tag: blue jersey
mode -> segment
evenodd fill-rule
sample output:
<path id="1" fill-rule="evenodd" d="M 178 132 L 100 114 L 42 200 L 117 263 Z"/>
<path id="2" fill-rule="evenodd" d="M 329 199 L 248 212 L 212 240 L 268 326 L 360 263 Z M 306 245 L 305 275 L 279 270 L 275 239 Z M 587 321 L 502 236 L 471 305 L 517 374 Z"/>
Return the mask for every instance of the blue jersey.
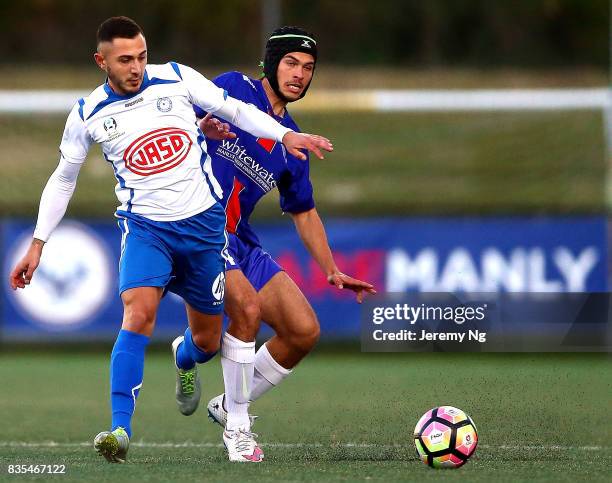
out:
<path id="1" fill-rule="evenodd" d="M 280 195 L 280 206 L 283 212 L 298 213 L 310 210 L 315 206 L 312 185 L 309 178 L 309 160 L 302 161 L 286 152 L 282 144 L 269 139 L 258 138 L 230 124 L 231 131 L 238 136 L 234 139 L 219 141 L 207 139 L 208 152 L 212 159 L 213 173 L 223 189 L 222 203 L 225 208 L 227 217 L 227 231 L 234 234 L 249 245 L 260 246 L 259 239 L 249 224 L 249 218 L 259 200 L 274 188 L 278 188 Z M 250 104 L 274 117 L 277 122 L 297 132 L 300 130 L 286 110 L 284 117 L 275 116 L 260 80 L 254 80 L 238 72 L 229 72 L 219 76 L 212 82 L 227 91 L 229 95 Z M 198 117 L 203 117 L 205 112 L 194 106 Z"/>

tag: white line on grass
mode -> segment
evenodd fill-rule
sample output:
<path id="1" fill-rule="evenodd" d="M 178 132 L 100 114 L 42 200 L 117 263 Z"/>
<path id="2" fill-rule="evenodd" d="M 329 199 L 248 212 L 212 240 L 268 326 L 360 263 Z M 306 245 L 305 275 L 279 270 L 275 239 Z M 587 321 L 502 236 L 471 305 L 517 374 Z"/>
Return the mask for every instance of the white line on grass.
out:
<path id="1" fill-rule="evenodd" d="M 282 448 L 373 448 L 382 449 L 403 448 L 406 446 L 397 444 L 391 445 L 363 443 L 283 443 L 278 442 L 274 443 L 262 443 L 261 447 Z M 567 451 L 571 450 L 590 451 L 605 451 L 611 449 L 611 447 L 603 446 L 579 446 L 545 445 L 530 444 L 520 445 L 486 445 L 482 444 L 478 446 L 483 449 L 510 450 L 546 450 Z M 28 448 L 56 448 L 89 447 L 93 444 L 89 442 L 66 442 L 44 441 L 35 442 L 15 441 L 0 441 L 0 447 L 6 447 L 17 448 L 21 447 Z M 151 448 L 222 448 L 224 444 L 209 442 L 197 443 L 189 441 L 177 443 L 167 442 L 157 442 L 131 441 L 130 447 Z"/>

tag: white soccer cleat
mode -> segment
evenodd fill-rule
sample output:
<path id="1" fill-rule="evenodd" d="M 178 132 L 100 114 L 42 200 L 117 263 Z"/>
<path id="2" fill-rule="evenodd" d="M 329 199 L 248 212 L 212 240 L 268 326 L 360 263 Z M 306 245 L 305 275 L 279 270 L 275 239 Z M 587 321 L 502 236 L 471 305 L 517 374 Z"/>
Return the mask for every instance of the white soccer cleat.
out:
<path id="1" fill-rule="evenodd" d="M 220 394 L 210 400 L 207 406 L 208 414 L 208 418 L 213 422 L 218 424 L 224 428 L 227 426 L 227 421 L 228 415 L 226 410 L 224 406 L 225 396 L 224 394 Z M 252 427 L 258 417 L 254 415 L 249 415 L 250 423 Z"/>
<path id="2" fill-rule="evenodd" d="M 126 431 L 121 427 L 119 427 L 113 431 L 103 431 L 96 436 L 94 440 L 94 447 L 98 454 L 104 456 L 107 461 L 113 463 L 125 463 L 129 446 L 129 438 Z"/>
<path id="3" fill-rule="evenodd" d="M 207 406 L 208 414 L 209 419 L 213 422 L 218 424 L 224 428 L 227 423 L 227 412 L 224 407 L 224 394 L 220 394 L 210 400 Z"/>
<path id="4" fill-rule="evenodd" d="M 178 368 L 176 361 L 176 354 L 178 347 L 184 340 L 184 336 L 178 336 L 172 343 L 172 347 L 173 359 L 176 371 L 176 401 L 180 412 L 184 415 L 190 415 L 194 413 L 198 407 L 201 395 L 201 387 L 197 367 L 197 363 L 191 370 L 185 370 Z"/>
<path id="5" fill-rule="evenodd" d="M 226 429 L 223 433 L 223 438 L 224 444 L 228 452 L 229 460 L 232 462 L 250 462 L 255 463 L 263 461 L 264 457 L 264 453 L 258 445 L 255 439 L 258 436 L 254 433 L 240 429 L 231 431 Z"/>

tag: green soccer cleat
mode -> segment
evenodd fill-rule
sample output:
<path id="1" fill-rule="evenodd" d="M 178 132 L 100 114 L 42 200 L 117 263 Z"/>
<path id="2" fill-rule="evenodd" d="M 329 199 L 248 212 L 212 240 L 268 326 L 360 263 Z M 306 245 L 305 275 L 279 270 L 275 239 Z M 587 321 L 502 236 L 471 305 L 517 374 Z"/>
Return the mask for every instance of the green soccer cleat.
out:
<path id="1" fill-rule="evenodd" d="M 173 341 L 172 345 L 173 359 L 176 371 L 176 400 L 179 410 L 182 414 L 187 416 L 193 414 L 198 407 L 201 395 L 201 388 L 197 365 L 189 370 L 184 370 L 177 367 L 176 360 L 176 354 L 178 347 L 184 340 L 184 336 L 179 336 Z"/>
<path id="2" fill-rule="evenodd" d="M 98 434 L 94 439 L 94 448 L 100 455 L 104 456 L 106 460 L 112 463 L 125 463 L 129 446 L 129 438 L 127 432 L 121 427 L 119 427 L 113 431 L 104 431 Z"/>

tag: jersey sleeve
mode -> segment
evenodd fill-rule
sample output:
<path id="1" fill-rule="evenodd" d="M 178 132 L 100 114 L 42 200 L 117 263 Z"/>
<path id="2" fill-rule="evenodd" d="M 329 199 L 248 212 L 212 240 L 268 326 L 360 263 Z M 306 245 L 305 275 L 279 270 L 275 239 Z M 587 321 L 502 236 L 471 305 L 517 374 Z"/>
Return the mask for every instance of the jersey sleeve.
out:
<path id="1" fill-rule="evenodd" d="M 267 114 L 260 111 L 254 106 L 245 103 L 228 95 L 225 89 L 220 88 L 193 69 L 188 67 L 176 64 L 175 69 L 186 85 L 191 104 L 198 106 L 204 111 L 212 113 L 230 123 L 255 136 L 269 138 L 279 141 L 292 129 L 283 127 Z M 198 116 L 198 111 L 194 110 Z"/>
<path id="2" fill-rule="evenodd" d="M 315 207 L 315 202 L 313 196 L 313 188 L 309 176 L 309 160 L 302 161 L 288 154 L 287 155 L 289 168 L 280 179 L 278 186 L 280 197 L 280 206 L 283 212 L 294 213 L 299 213 L 307 211 Z"/>
<path id="3" fill-rule="evenodd" d="M 76 187 L 77 177 L 83 163 L 72 163 L 62 156 L 56 169 L 49 179 L 43 191 L 40 202 L 38 218 L 33 237 L 46 242 L 65 214 L 67 207 Z"/>
<path id="4" fill-rule="evenodd" d="M 82 164 L 86 158 L 90 147 L 93 141 L 86 128 L 82 116 L 82 99 L 73 108 L 68 116 L 60 145 L 60 153 L 62 157 L 72 163 Z"/>
<path id="5" fill-rule="evenodd" d="M 195 106 L 199 107 L 201 111 L 196 111 L 196 116 L 200 112 L 214 112 L 218 110 L 224 105 L 227 98 L 227 91 L 217 86 L 212 82 L 194 69 L 186 66 L 177 64 L 179 73 L 188 91 L 190 102 Z"/>
<path id="6" fill-rule="evenodd" d="M 232 95 L 234 82 L 236 78 L 236 72 L 229 72 L 221 74 L 212 80 L 213 84 L 219 88 L 223 89 L 225 91 L 230 95 Z M 193 109 L 197 118 L 200 119 L 204 117 L 207 113 L 202 108 L 194 104 Z"/>

